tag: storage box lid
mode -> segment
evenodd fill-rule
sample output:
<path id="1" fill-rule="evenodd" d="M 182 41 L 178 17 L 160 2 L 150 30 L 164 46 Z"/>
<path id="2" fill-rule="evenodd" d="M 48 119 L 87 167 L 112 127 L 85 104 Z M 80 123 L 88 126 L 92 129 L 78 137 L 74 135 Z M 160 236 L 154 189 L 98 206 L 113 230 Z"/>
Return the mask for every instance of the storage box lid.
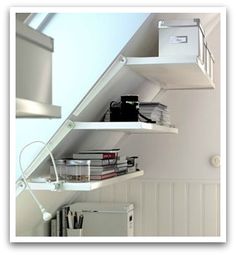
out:
<path id="1" fill-rule="evenodd" d="M 80 211 L 100 212 L 108 213 L 126 213 L 134 209 L 134 205 L 129 203 L 99 203 L 93 202 L 89 203 L 85 202 L 80 202 L 78 203 L 77 203 L 69 205 L 71 210 Z"/>
<path id="2" fill-rule="evenodd" d="M 192 27 L 196 26 L 200 28 L 203 34 L 205 34 L 203 29 L 200 23 L 200 19 L 196 18 L 197 19 L 191 19 L 175 20 L 159 20 L 158 23 L 158 28 L 160 29 L 164 28 L 177 27 Z"/>

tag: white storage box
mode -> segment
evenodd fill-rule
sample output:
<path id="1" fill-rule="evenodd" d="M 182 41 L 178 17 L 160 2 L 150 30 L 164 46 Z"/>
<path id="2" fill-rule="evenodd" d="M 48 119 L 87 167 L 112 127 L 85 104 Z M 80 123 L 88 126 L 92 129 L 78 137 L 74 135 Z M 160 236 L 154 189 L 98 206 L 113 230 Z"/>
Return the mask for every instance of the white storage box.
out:
<path id="1" fill-rule="evenodd" d="M 159 50 L 158 54 L 160 57 L 164 57 L 197 56 L 203 68 L 209 76 L 212 81 L 213 79 L 213 68 L 214 60 L 212 54 L 208 48 L 206 40 L 204 31 L 200 24 L 200 19 L 195 19 L 191 20 L 161 20 L 158 22 L 159 36 L 159 40 L 158 44 L 159 46 Z"/>
<path id="2" fill-rule="evenodd" d="M 83 226 L 83 236 L 134 236 L 134 205 L 127 203 L 99 203 L 93 202 L 89 203 L 85 202 L 80 202 L 73 204 L 69 205 L 71 211 L 74 212 L 81 213 L 84 215 Z"/>
<path id="3" fill-rule="evenodd" d="M 56 160 L 57 173 L 58 173 L 59 180 L 63 180 L 66 182 L 89 182 L 90 180 L 90 160 L 78 160 L 58 159 L 60 160 Z M 50 178 L 53 182 L 56 178 L 55 175 L 55 171 L 53 166 L 50 166 Z"/>
<path id="4" fill-rule="evenodd" d="M 90 160 L 78 160 L 72 159 L 74 160 L 66 160 L 66 169 L 65 180 L 69 182 L 89 182 L 90 180 Z"/>

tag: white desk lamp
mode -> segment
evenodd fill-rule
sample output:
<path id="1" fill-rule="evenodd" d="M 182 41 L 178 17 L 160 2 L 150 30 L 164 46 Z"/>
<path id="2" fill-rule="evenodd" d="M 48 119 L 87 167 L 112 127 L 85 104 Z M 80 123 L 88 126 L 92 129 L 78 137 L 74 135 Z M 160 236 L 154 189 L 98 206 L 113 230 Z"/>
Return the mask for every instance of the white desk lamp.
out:
<path id="1" fill-rule="evenodd" d="M 28 188 L 31 195 L 38 206 L 42 214 L 44 222 L 45 221 L 49 221 L 52 217 L 51 213 L 47 212 L 45 208 L 44 208 L 36 197 L 32 190 L 31 189 L 26 178 L 25 177 L 21 162 L 21 160 L 22 154 L 25 149 L 31 145 L 35 143 L 40 143 L 44 145 L 44 146 L 47 150 L 48 151 L 51 158 L 55 173 L 56 179 L 56 183 L 59 183 L 59 180 L 56 166 L 54 158 L 46 143 L 45 143 L 41 141 L 34 141 L 24 146 L 20 152 L 19 159 L 20 170 L 21 170 L 24 181 Z"/>

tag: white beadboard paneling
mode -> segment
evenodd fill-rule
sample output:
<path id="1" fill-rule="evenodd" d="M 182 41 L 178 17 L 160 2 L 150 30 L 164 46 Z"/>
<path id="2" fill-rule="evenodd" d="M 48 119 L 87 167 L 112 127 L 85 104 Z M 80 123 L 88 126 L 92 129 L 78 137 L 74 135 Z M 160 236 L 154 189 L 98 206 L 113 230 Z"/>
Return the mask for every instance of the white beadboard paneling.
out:
<path id="1" fill-rule="evenodd" d="M 127 182 L 117 184 L 93 191 L 84 193 L 81 201 L 98 202 L 129 202 L 134 204 L 135 211 L 134 212 L 134 236 L 215 236 L 220 235 L 220 192 L 220 188 L 217 181 L 191 180 L 141 180 L 131 180 Z"/>
<path id="2" fill-rule="evenodd" d="M 135 210 L 134 211 L 134 223 L 135 221 L 134 228 L 134 234 L 135 236 L 139 236 L 142 235 L 142 186 L 142 182 L 136 181 L 129 181 L 127 184 L 128 202 L 133 203 L 134 205 Z"/>
<path id="3" fill-rule="evenodd" d="M 152 236 L 156 236 L 157 234 L 157 209 L 156 211 L 157 205 L 156 182 L 145 182 L 141 185 L 143 186 L 142 191 L 142 234 L 145 235 Z"/>
<path id="4" fill-rule="evenodd" d="M 113 201 L 116 202 L 128 202 L 127 199 L 127 183 L 125 182 L 117 184 L 114 185 L 114 194 Z"/>
<path id="5" fill-rule="evenodd" d="M 175 183 L 174 182 L 172 191 L 173 201 L 173 235 L 176 236 L 183 236 L 187 235 L 187 224 L 188 220 L 187 207 L 187 184 L 185 183 Z"/>
<path id="6" fill-rule="evenodd" d="M 173 234 L 173 224 L 172 226 L 173 218 L 173 196 L 172 192 L 173 186 L 172 188 L 172 183 L 161 183 L 159 184 L 158 205 L 158 222 L 159 228 L 157 232 L 159 236 L 168 236 Z"/>
<path id="7" fill-rule="evenodd" d="M 190 183 L 188 186 L 188 235 L 191 236 L 201 236 L 203 232 L 202 231 L 202 222 L 203 218 L 202 207 L 202 184 L 200 183 Z"/>
<path id="8" fill-rule="evenodd" d="M 216 201 L 217 207 L 217 235 L 220 235 L 220 210 L 221 206 L 220 197 L 220 184 L 218 184 L 217 187 L 217 203 Z"/>
<path id="9" fill-rule="evenodd" d="M 217 185 L 215 184 L 207 184 L 205 185 L 204 186 L 204 204 L 203 208 L 204 210 L 203 212 L 204 220 L 203 224 L 204 228 L 204 233 L 202 233 L 206 236 L 213 236 L 218 234 L 218 208 L 217 203 L 219 203 L 219 200 L 217 196 L 218 192 L 217 191 Z"/>
<path id="10" fill-rule="evenodd" d="M 84 197 L 83 198 L 83 202 L 100 202 L 101 198 L 100 200 L 100 196 L 101 190 L 97 189 L 95 190 L 93 190 L 89 192 L 83 192 Z"/>
<path id="11" fill-rule="evenodd" d="M 100 190 L 100 200 L 102 200 L 104 202 L 110 202 L 114 201 L 114 187 L 112 184 L 111 186 L 107 186 L 101 189 Z"/>

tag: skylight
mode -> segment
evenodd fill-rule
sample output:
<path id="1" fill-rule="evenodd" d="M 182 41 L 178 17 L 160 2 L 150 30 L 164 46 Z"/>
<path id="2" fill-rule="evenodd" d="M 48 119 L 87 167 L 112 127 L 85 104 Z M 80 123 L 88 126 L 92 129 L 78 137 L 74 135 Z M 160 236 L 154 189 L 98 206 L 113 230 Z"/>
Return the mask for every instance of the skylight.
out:
<path id="1" fill-rule="evenodd" d="M 31 27 L 37 30 L 40 30 L 41 31 L 40 27 L 42 27 L 42 25 L 45 21 L 46 20 L 47 20 L 49 15 L 51 14 L 47 13 L 33 13 L 29 19 L 27 19 L 25 23 L 29 25 Z"/>

